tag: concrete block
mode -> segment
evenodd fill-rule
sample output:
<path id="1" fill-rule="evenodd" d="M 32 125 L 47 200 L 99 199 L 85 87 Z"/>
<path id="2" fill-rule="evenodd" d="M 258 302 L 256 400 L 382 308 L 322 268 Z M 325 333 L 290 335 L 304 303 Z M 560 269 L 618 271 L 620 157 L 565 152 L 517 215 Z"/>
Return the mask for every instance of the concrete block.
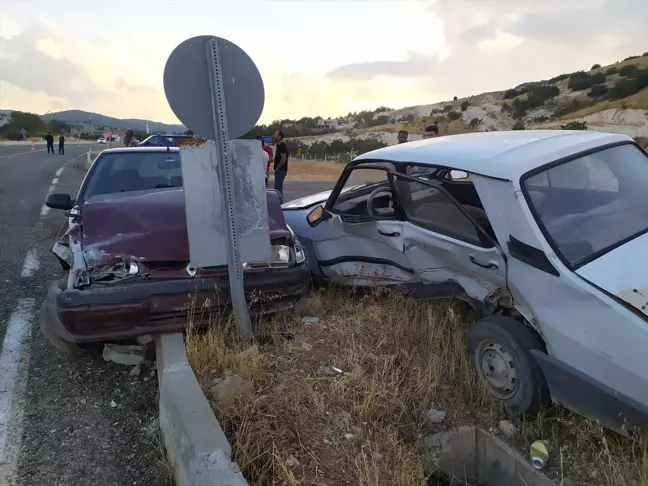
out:
<path id="1" fill-rule="evenodd" d="M 439 462 L 439 470 L 452 479 L 452 485 L 488 484 L 502 486 L 516 486 L 522 484 L 528 486 L 556 486 L 554 482 L 533 468 L 526 459 L 498 438 L 481 429 L 473 427 L 461 427 L 449 433 L 449 437 L 440 453 Z"/>
<path id="2" fill-rule="evenodd" d="M 160 403 L 159 402 L 160 425 L 168 457 L 173 467 L 177 486 L 243 486 L 247 485 L 237 465 L 231 462 L 231 447 L 206 398 L 190 366 L 185 350 L 182 333 L 160 335 L 156 337 L 156 348 Z"/>

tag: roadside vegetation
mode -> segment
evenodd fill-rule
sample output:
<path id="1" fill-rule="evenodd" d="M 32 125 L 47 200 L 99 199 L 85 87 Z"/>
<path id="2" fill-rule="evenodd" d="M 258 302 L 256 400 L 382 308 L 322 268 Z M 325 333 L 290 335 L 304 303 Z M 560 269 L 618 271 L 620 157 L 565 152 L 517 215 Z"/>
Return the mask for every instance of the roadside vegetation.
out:
<path id="1" fill-rule="evenodd" d="M 398 292 L 375 291 L 372 295 L 352 297 L 346 289 L 317 290 L 302 300 L 294 313 L 258 322 L 253 342 L 240 343 L 231 322 L 221 321 L 205 332 L 187 331 L 187 349 L 191 364 L 233 446 L 233 456 L 251 485 L 298 484 L 351 485 L 420 485 L 445 483 L 427 481 L 436 466 L 429 447 L 431 436 L 464 425 L 475 425 L 495 433 L 519 450 L 526 458 L 530 443 L 541 438 L 548 441 L 550 457 L 545 473 L 559 484 L 568 480 L 589 484 L 620 486 L 648 484 L 648 442 L 640 438 L 626 439 L 562 408 L 551 409 L 537 417 L 522 419 L 507 414 L 482 387 L 465 355 L 464 336 L 475 316 L 459 302 L 421 302 Z M 500 421 L 505 421 L 506 429 L 500 432 Z"/>

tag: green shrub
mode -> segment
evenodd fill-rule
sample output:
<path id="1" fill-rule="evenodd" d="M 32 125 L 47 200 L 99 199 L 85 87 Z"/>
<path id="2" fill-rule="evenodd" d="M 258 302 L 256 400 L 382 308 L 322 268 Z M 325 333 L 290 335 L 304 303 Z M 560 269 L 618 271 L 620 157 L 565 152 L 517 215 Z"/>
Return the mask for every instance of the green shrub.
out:
<path id="1" fill-rule="evenodd" d="M 619 99 L 627 97 L 637 93 L 643 89 L 648 87 L 648 70 L 641 70 L 634 79 L 622 79 L 618 80 L 613 88 L 609 89 L 606 98 L 614 100 L 615 99 Z"/>
<path id="2" fill-rule="evenodd" d="M 550 119 L 548 118 L 550 117 L 543 115 L 533 118 L 535 119 L 532 120 L 536 123 L 542 123 Z"/>
<path id="3" fill-rule="evenodd" d="M 582 71 L 571 74 L 568 84 L 568 88 L 574 91 L 583 90 L 590 88 L 594 85 L 602 83 L 605 81 L 605 74 L 601 73 L 598 73 L 591 75 Z"/>
<path id="4" fill-rule="evenodd" d="M 608 91 L 608 88 L 603 84 L 598 84 L 593 86 L 588 94 L 589 97 L 602 97 L 606 95 Z"/>
<path id="5" fill-rule="evenodd" d="M 458 120 L 462 117 L 461 113 L 453 111 L 449 111 L 447 115 L 448 119 L 454 121 L 454 120 Z"/>
<path id="6" fill-rule="evenodd" d="M 550 79 L 549 82 L 550 83 L 555 83 L 561 81 L 570 77 L 570 74 L 561 74 Z"/>
<path id="7" fill-rule="evenodd" d="M 470 126 L 474 128 L 481 124 L 482 123 L 482 119 L 477 118 L 473 118 L 470 122 Z"/>
<path id="8" fill-rule="evenodd" d="M 599 64 L 594 64 L 591 68 L 590 70 L 600 69 L 601 67 L 601 65 Z"/>
<path id="9" fill-rule="evenodd" d="M 583 121 L 584 122 L 576 121 L 571 121 L 573 122 L 569 122 L 566 124 L 560 125 L 561 130 L 586 130 L 588 129 L 587 124 L 587 122 Z"/>
<path id="10" fill-rule="evenodd" d="M 452 111 L 453 107 L 453 105 L 446 105 L 443 107 L 443 111 L 447 113 L 448 112 Z"/>
<path id="11" fill-rule="evenodd" d="M 648 52 L 644 52 L 646 53 L 643 53 L 642 57 L 648 57 Z"/>
<path id="12" fill-rule="evenodd" d="M 525 126 L 523 122 L 521 120 L 517 120 L 519 121 L 516 121 L 512 128 L 514 130 L 525 130 Z"/>
<path id="13" fill-rule="evenodd" d="M 627 61 L 637 59 L 641 57 L 642 56 L 635 55 L 634 56 L 630 56 L 624 59 L 623 61 Z"/>
<path id="14" fill-rule="evenodd" d="M 631 64 L 622 67 L 619 69 L 619 73 L 621 76 L 630 77 L 634 77 L 637 73 L 640 70 L 636 64 Z"/>
<path id="15" fill-rule="evenodd" d="M 516 97 L 521 93 L 517 91 L 519 90 L 514 89 L 510 89 L 504 92 L 504 99 L 511 99 Z"/>
<path id="16" fill-rule="evenodd" d="M 619 72 L 618 68 L 614 67 L 613 67 L 606 70 L 605 73 L 606 76 L 611 75 L 617 74 Z"/>
<path id="17" fill-rule="evenodd" d="M 463 101 L 460 106 L 460 108 L 462 112 L 467 110 L 468 106 L 469 106 L 469 102 L 467 101 Z"/>

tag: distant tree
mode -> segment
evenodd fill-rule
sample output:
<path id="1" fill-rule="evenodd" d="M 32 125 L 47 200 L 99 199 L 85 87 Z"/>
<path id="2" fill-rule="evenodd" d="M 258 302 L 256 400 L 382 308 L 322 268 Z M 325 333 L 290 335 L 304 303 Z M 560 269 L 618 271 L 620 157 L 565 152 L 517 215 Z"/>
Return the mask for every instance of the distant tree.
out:
<path id="1" fill-rule="evenodd" d="M 447 113 L 448 112 L 452 110 L 453 109 L 453 105 L 446 105 L 443 107 L 443 111 Z"/>
<path id="2" fill-rule="evenodd" d="M 449 111 L 451 112 L 448 112 L 447 117 L 449 120 L 455 121 L 453 120 L 458 120 L 462 117 L 461 113 L 453 111 Z"/>
<path id="3" fill-rule="evenodd" d="M 604 85 L 606 84 L 598 84 L 593 86 L 588 94 L 589 97 L 601 97 L 606 95 L 608 91 L 608 88 Z"/>
<path id="4" fill-rule="evenodd" d="M 477 118 L 473 118 L 470 122 L 470 126 L 474 128 L 481 124 L 482 123 L 482 119 Z"/>
<path id="5" fill-rule="evenodd" d="M 455 95 L 453 98 L 454 101 L 457 101 L 458 99 L 457 95 L 456 97 Z"/>
<path id="6" fill-rule="evenodd" d="M 514 124 L 512 128 L 514 130 L 525 130 L 525 126 L 522 120 L 517 120 Z"/>
<path id="7" fill-rule="evenodd" d="M 510 90 L 506 90 L 504 94 L 504 99 L 511 99 L 517 97 L 520 93 L 515 89 L 508 89 Z"/>
<path id="8" fill-rule="evenodd" d="M 594 64 L 591 68 L 590 70 L 600 69 L 601 67 L 601 65 L 599 64 Z"/>
<path id="9" fill-rule="evenodd" d="M 632 56 L 630 56 L 624 59 L 623 61 L 627 61 L 637 59 L 642 56 L 634 55 Z"/>
<path id="10" fill-rule="evenodd" d="M 619 72 L 618 68 L 614 67 L 611 67 L 605 71 L 605 75 L 607 76 L 616 74 Z"/>
<path id="11" fill-rule="evenodd" d="M 67 131 L 68 125 L 64 120 L 52 119 L 48 123 L 50 131 L 57 133 L 63 133 Z"/>
<path id="12" fill-rule="evenodd" d="M 38 114 L 16 111 L 10 113 L 11 121 L 0 128 L 3 138 L 14 140 L 21 140 L 22 138 L 21 130 L 24 128 L 27 132 L 27 136 L 42 136 L 49 130 L 47 125 Z"/>
<path id="13" fill-rule="evenodd" d="M 460 106 L 460 108 L 462 112 L 467 110 L 468 106 L 469 106 L 469 102 L 467 101 L 463 101 Z"/>
<path id="14" fill-rule="evenodd" d="M 566 124 L 559 125 L 562 130 L 586 130 L 588 129 L 587 122 L 583 121 L 584 122 L 577 121 L 573 121 Z"/>

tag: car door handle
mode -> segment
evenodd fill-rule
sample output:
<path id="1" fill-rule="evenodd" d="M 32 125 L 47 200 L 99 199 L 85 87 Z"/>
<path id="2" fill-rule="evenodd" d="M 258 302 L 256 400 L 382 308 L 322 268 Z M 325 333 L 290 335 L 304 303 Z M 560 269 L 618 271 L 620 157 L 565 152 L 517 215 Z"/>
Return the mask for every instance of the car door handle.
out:
<path id="1" fill-rule="evenodd" d="M 378 230 L 378 233 L 384 236 L 389 237 L 396 237 L 400 236 L 400 233 L 398 232 L 384 232 L 380 230 Z"/>
<path id="2" fill-rule="evenodd" d="M 469 258 L 471 262 L 473 264 L 486 269 L 494 270 L 499 268 L 497 264 L 493 263 L 484 264 L 477 261 L 473 255 L 470 255 Z"/>

